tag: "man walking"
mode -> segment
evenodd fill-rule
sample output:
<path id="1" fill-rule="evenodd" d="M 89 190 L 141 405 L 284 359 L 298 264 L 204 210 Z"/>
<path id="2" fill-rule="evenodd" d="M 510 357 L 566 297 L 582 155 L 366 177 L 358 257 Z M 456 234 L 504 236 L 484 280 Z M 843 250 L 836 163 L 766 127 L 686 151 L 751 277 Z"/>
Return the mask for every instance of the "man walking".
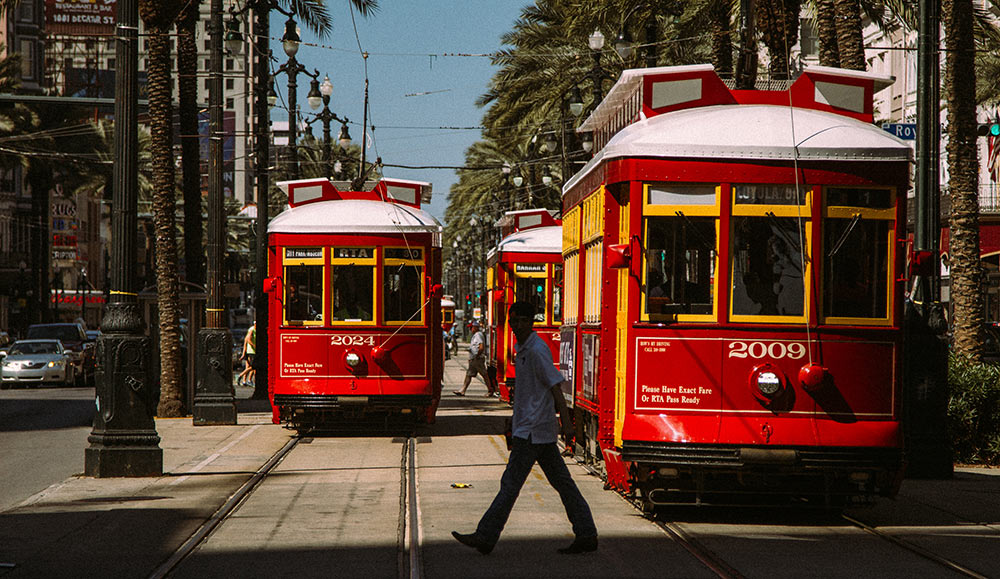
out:
<path id="1" fill-rule="evenodd" d="M 485 554 L 490 553 L 497 542 L 522 487 L 535 462 L 541 467 L 548 481 L 559 494 L 575 534 L 572 545 L 558 550 L 562 554 L 575 554 L 597 550 L 597 531 L 588 504 L 575 484 L 556 445 L 560 422 L 565 440 L 569 440 L 573 432 L 572 419 L 562 394 L 563 376 L 555 369 L 549 348 L 532 329 L 535 313 L 533 303 L 517 302 L 509 309 L 508 322 L 517 340 L 517 353 L 515 357 L 515 389 L 512 428 L 512 445 L 509 460 L 501 479 L 500 490 L 479 523 L 476 532 L 469 534 L 451 533 L 458 541 Z M 557 423 L 556 410 L 560 415 Z"/>
<path id="2" fill-rule="evenodd" d="M 474 319 L 469 323 L 473 333 L 471 340 L 470 339 L 468 366 L 463 386 L 460 390 L 453 391 L 453 395 L 464 396 L 472 380 L 477 374 L 481 376 L 488 389 L 488 396 L 493 396 L 497 393 L 488 374 L 485 363 L 486 358 L 485 337 L 480 328 L 478 320 Z"/>

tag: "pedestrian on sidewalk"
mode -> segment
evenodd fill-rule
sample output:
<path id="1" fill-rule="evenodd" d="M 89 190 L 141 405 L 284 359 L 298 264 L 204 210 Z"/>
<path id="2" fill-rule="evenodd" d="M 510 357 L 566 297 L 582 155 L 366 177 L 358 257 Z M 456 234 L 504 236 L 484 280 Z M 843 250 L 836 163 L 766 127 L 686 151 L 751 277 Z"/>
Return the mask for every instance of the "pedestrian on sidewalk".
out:
<path id="1" fill-rule="evenodd" d="M 255 322 L 247 331 L 244 338 L 242 348 L 240 359 L 245 362 L 245 367 L 238 376 L 237 381 L 238 385 L 253 385 L 255 378 L 255 370 L 253 365 L 255 353 L 256 324 Z"/>
<path id="2" fill-rule="evenodd" d="M 508 322 L 517 340 L 517 352 L 515 358 L 515 385 L 517 394 L 514 398 L 513 406 L 511 454 L 500 482 L 500 489 L 489 508 L 482 517 L 475 532 L 470 534 L 451 533 L 458 541 L 485 554 L 490 553 L 498 540 L 521 489 L 534 464 L 539 463 L 549 483 L 558 492 L 576 537 L 571 546 L 557 550 L 564 554 L 575 554 L 597 550 L 597 532 L 589 506 L 573 480 L 556 444 L 560 425 L 565 440 L 569 440 L 573 433 L 572 419 L 564 399 L 563 387 L 566 383 L 561 373 L 555 368 L 549 348 L 533 330 L 535 307 L 529 302 L 517 302 L 509 308 Z"/>
<path id="3" fill-rule="evenodd" d="M 464 396 L 474 376 L 479 375 L 487 386 L 488 396 L 493 396 L 499 394 L 488 374 L 485 363 L 486 358 L 485 337 L 481 330 L 478 320 L 474 319 L 470 323 L 470 327 L 473 333 L 469 347 L 469 353 L 468 366 L 462 388 L 452 392 L 458 396 Z"/>

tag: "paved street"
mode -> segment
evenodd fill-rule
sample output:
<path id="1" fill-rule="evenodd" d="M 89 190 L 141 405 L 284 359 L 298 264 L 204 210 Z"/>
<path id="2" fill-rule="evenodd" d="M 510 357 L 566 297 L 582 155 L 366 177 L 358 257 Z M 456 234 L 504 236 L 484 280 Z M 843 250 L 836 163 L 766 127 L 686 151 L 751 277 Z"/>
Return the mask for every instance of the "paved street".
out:
<path id="1" fill-rule="evenodd" d="M 476 382 L 464 398 L 445 394 L 437 424 L 420 429 L 415 437 L 311 437 L 300 440 L 231 515 L 175 566 L 161 567 L 265 463 L 293 438 L 291 432 L 271 424 L 267 412 L 243 412 L 237 426 L 193 427 L 190 419 L 157 420 L 166 471 L 161 478 L 95 479 L 79 476 L 80 464 L 71 465 L 69 476 L 23 500 L 13 501 L 6 484 L 0 494 L 0 577 L 243 577 L 552 577 L 756 577 L 961 576 L 938 563 L 865 531 L 838 516 L 813 512 L 679 509 L 660 516 L 665 528 L 646 518 L 571 459 L 571 470 L 594 512 L 601 536 L 599 552 L 578 556 L 559 556 L 555 550 L 573 539 L 558 497 L 537 470 L 530 476 L 498 546 L 488 557 L 460 545 L 450 535 L 450 531 L 471 532 L 496 492 L 507 454 L 500 431 L 509 407 L 485 396 L 485 388 Z M 996 576 L 993 557 L 1000 543 L 1000 471 L 960 468 L 951 481 L 905 481 L 900 497 L 849 515 L 982 576 Z M 26 430 L 2 433 L 0 448 L 6 466 L 15 447 L 13 435 L 42 434 L 44 427 L 11 421 Z M 84 398 L 88 390 L 3 394 L 4 409 L 14 400 L 45 395 Z M 81 463 L 87 437 L 76 434 L 63 442 L 67 456 Z M 445 393 L 457 386 L 463 374 L 461 358 L 447 362 Z M 405 500 L 407 447 L 412 443 L 416 494 Z M 43 449 L 35 463 L 45 465 L 50 449 Z"/>

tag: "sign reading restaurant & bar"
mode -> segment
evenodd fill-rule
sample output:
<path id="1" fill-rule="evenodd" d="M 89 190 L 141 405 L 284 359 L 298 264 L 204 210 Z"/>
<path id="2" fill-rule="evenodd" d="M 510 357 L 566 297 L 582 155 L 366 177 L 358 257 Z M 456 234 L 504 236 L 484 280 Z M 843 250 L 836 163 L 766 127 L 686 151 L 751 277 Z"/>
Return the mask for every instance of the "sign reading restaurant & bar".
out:
<path id="1" fill-rule="evenodd" d="M 46 29 L 49 34 L 56 35 L 89 35 L 112 36 L 114 32 L 115 20 L 116 0 L 45 0 Z"/>

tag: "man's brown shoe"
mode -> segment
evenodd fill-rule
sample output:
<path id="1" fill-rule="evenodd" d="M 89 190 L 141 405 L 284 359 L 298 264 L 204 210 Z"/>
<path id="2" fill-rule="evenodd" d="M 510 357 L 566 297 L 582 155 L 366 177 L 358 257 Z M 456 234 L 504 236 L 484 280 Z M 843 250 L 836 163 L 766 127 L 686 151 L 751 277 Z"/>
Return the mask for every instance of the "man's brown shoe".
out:
<path id="1" fill-rule="evenodd" d="M 461 534 L 455 531 L 451 531 L 454 538 L 464 545 L 477 549 L 481 554 L 489 554 L 495 545 L 489 543 L 476 533 L 466 534 Z"/>

